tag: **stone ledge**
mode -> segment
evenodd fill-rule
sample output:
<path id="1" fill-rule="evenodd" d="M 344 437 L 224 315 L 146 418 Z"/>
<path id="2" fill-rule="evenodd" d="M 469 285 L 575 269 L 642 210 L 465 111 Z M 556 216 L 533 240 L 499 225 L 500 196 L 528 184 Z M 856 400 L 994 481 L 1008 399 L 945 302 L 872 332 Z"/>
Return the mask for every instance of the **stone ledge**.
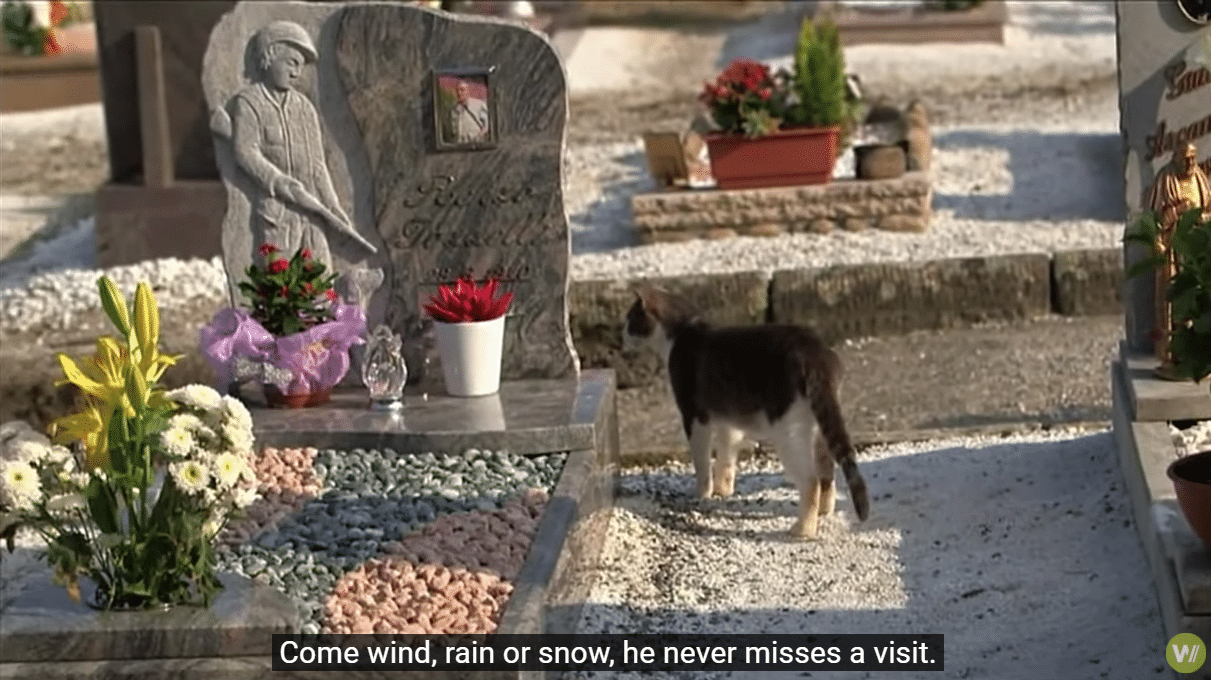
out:
<path id="1" fill-rule="evenodd" d="M 1004 0 L 989 0 L 972 8 L 960 11 L 944 11 L 915 8 L 885 11 L 865 11 L 836 6 L 834 2 L 818 2 L 813 14 L 818 14 L 832 8 L 843 46 L 871 43 L 893 43 L 916 44 L 934 42 L 959 43 L 984 42 L 1003 44 L 1008 12 Z"/>
<path id="2" fill-rule="evenodd" d="M 927 228 L 931 214 L 932 193 L 929 175 L 923 172 L 912 172 L 895 179 L 877 180 L 842 180 L 820 185 L 735 190 L 679 191 L 638 194 L 631 198 L 633 222 L 641 243 L 665 242 L 740 235 L 772 235 L 809 232 L 822 233 L 835 229 L 922 232 Z"/>
<path id="3" fill-rule="evenodd" d="M 1126 395 L 1133 420 L 1148 422 L 1205 419 L 1211 418 L 1211 391 L 1206 383 L 1198 384 L 1191 381 L 1170 381 L 1157 378 L 1152 374 L 1159 362 L 1154 356 L 1130 351 L 1124 342 L 1121 346 L 1120 355 L 1124 366 L 1126 381 Z"/>
<path id="4" fill-rule="evenodd" d="M 1050 313 L 1050 258 L 1045 253 L 923 262 L 841 266 L 810 270 L 780 271 L 772 276 L 770 296 L 771 320 L 781 323 L 804 323 L 814 326 L 828 342 L 873 335 L 951 328 L 985 322 L 1033 318 Z"/>
<path id="5" fill-rule="evenodd" d="M 1053 307 L 1057 314 L 1079 316 L 1121 314 L 1124 277 L 1123 257 L 1121 249 L 1092 250 L 1063 251 L 1054 253 L 1052 265 Z"/>
<path id="6" fill-rule="evenodd" d="M 1182 632 L 1193 633 L 1205 640 L 1211 637 L 1211 551 L 1198 540 L 1177 506 L 1173 485 L 1166 475 L 1167 466 L 1177 457 L 1166 423 L 1133 421 L 1127 392 L 1128 372 L 1122 360 L 1113 362 L 1111 370 L 1113 405 L 1113 430 L 1140 540 L 1151 566 L 1167 638 Z M 1176 673 L 1168 671 L 1170 678 L 1178 678 Z"/>

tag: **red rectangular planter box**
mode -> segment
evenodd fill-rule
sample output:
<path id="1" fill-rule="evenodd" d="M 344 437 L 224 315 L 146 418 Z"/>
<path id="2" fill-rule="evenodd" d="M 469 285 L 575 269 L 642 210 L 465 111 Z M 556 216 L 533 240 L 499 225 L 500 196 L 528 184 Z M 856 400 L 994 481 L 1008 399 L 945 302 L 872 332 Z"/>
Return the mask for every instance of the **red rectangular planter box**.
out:
<path id="1" fill-rule="evenodd" d="M 741 135 L 712 133 L 705 136 L 712 167 L 712 173 L 718 188 L 722 190 L 818 184 L 828 183 L 831 179 L 837 155 L 839 126 L 817 128 L 797 128 L 785 129 L 757 138 L 748 138 Z"/>

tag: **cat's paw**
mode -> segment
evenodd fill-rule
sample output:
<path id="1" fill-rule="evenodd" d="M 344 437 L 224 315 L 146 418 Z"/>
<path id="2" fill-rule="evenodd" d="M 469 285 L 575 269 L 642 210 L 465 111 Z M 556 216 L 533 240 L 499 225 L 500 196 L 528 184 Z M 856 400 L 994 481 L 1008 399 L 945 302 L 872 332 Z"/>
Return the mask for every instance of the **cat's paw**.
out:
<path id="1" fill-rule="evenodd" d="M 716 471 L 713 482 L 714 495 L 721 497 L 729 497 L 733 495 L 734 491 L 735 480 L 734 473 Z"/>
<path id="2" fill-rule="evenodd" d="M 696 494 L 699 499 L 708 499 L 712 497 L 714 490 L 712 481 L 708 479 L 704 482 L 699 482 L 697 488 Z"/>
<path id="3" fill-rule="evenodd" d="M 818 524 L 815 522 L 811 522 L 804 520 L 798 520 L 791 528 L 788 533 L 790 537 L 795 540 L 818 540 Z"/>

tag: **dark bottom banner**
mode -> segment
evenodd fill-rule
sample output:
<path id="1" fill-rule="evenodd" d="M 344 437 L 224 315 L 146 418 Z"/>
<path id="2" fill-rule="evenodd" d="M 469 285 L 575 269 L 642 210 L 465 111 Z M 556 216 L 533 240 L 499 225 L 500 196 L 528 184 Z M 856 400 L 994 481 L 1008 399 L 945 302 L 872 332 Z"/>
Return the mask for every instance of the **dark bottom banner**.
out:
<path id="1" fill-rule="evenodd" d="M 423 636 L 417 635 L 273 635 L 273 670 L 393 670 L 397 671 L 444 670 L 516 670 L 711 671 L 748 670 L 785 671 L 842 670 L 897 671 L 944 671 L 944 642 L 942 634 L 750 634 L 728 635 L 682 634 L 604 635 L 472 635 Z"/>

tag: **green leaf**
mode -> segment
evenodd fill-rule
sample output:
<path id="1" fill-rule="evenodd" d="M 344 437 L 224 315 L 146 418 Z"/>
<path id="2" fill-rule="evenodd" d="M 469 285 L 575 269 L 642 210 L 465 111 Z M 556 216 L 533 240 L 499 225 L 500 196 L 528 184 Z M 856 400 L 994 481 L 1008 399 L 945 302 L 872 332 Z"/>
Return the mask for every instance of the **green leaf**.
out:
<path id="1" fill-rule="evenodd" d="M 1146 273 L 1152 272 L 1165 263 L 1165 256 L 1158 254 L 1154 254 L 1139 261 L 1128 267 L 1125 276 L 1130 279 Z"/>
<path id="2" fill-rule="evenodd" d="M 110 486 L 95 476 L 90 479 L 86 493 L 90 512 L 94 521 L 102 533 L 118 533 L 119 527 L 116 514 L 117 503 Z"/>

